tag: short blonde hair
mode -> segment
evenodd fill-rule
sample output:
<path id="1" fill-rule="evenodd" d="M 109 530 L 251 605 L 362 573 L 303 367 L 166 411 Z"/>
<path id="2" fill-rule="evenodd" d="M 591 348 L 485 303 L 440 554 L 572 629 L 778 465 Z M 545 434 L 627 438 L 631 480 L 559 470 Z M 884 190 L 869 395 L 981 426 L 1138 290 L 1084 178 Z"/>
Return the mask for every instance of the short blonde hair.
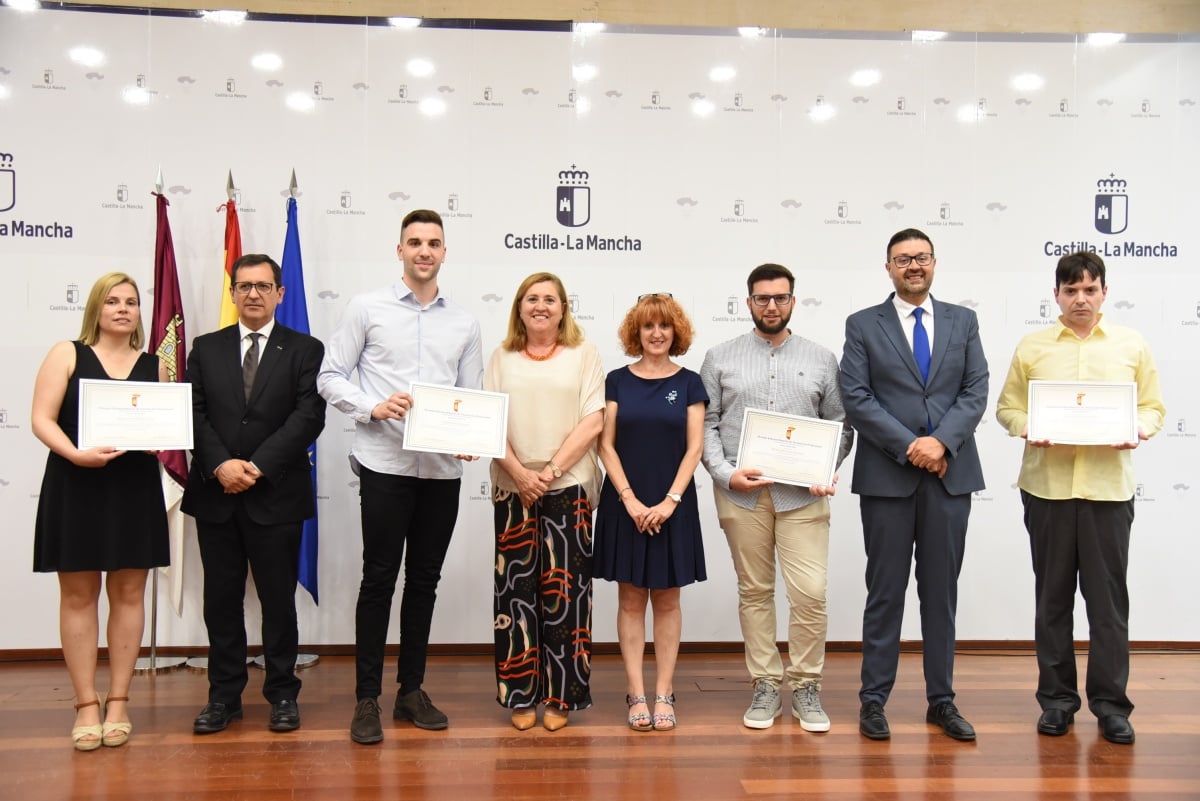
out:
<path id="1" fill-rule="evenodd" d="M 645 295 L 629 310 L 618 330 L 618 335 L 626 355 L 639 357 L 643 355 L 643 349 L 640 333 L 643 326 L 650 323 L 662 322 L 671 326 L 674 332 L 669 356 L 679 356 L 685 354 L 691 346 L 694 336 L 694 330 L 690 321 L 680 304 L 671 297 L 661 294 Z"/>
<path id="2" fill-rule="evenodd" d="M 520 305 L 524 296 L 533 285 L 544 282 L 554 283 L 562 310 L 562 317 L 559 323 L 558 343 L 565 347 L 576 347 L 584 341 L 584 333 L 573 318 L 564 285 L 559 277 L 549 272 L 539 272 L 530 275 L 522 281 L 516 293 L 511 308 L 507 334 L 500 347 L 510 351 L 521 351 L 527 346 L 527 334 L 524 323 L 520 316 Z"/>
<path id="3" fill-rule="evenodd" d="M 130 276 L 122 272 L 110 272 L 100 277 L 93 286 L 86 302 L 79 340 L 84 345 L 93 345 L 99 340 L 99 321 L 100 311 L 106 299 L 113 289 L 122 284 L 130 284 L 139 298 L 139 310 L 141 304 L 140 291 L 135 280 Z M 143 322 L 140 313 L 135 329 L 130 335 L 130 347 L 135 350 L 140 350 L 145 342 Z"/>

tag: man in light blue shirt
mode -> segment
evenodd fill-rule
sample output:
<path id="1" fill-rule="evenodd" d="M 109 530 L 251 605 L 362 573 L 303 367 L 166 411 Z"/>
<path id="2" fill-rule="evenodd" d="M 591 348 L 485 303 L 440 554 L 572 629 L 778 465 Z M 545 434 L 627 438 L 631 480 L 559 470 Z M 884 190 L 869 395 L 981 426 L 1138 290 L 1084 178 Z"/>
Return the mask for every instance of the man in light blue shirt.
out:
<path id="1" fill-rule="evenodd" d="M 403 264 L 401 283 L 353 298 L 329 342 L 317 383 L 320 394 L 334 407 L 356 420 L 356 432 L 350 456 L 351 468 L 359 478 L 363 543 L 363 571 L 356 611 L 356 704 L 350 738 L 364 745 L 383 740 L 379 706 L 386 639 L 392 599 L 401 564 L 406 568 L 400 619 L 399 689 L 392 716 L 423 729 L 445 729 L 449 723 L 421 688 L 437 586 L 457 516 L 462 467 L 455 457 L 403 450 L 404 419 L 413 402 L 408 390 L 413 382 L 481 389 L 483 373 L 480 328 L 474 317 L 439 293 L 437 277 L 446 254 L 442 221 L 435 211 L 415 210 L 404 218 L 397 253 Z"/>

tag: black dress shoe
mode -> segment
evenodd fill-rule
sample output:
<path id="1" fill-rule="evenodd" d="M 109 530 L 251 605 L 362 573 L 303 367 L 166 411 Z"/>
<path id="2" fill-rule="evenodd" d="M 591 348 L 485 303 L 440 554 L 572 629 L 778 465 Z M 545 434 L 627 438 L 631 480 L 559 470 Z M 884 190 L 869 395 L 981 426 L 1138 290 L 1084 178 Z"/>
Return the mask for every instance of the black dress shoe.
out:
<path id="1" fill-rule="evenodd" d="M 873 740 L 885 740 L 890 738 L 890 729 L 882 705 L 877 702 L 871 701 L 863 704 L 860 709 L 860 715 L 859 730 L 862 735 Z"/>
<path id="2" fill-rule="evenodd" d="M 945 734 L 953 739 L 961 741 L 973 741 L 976 736 L 975 730 L 961 715 L 953 703 L 948 701 L 935 704 L 928 708 L 926 721 L 941 728 Z"/>
<path id="3" fill-rule="evenodd" d="M 1062 736 L 1067 734 L 1070 726 L 1074 721 L 1073 713 L 1059 708 L 1048 708 L 1043 711 L 1037 723 L 1037 731 L 1041 734 L 1049 736 Z"/>
<path id="4" fill-rule="evenodd" d="M 1133 744 L 1135 737 L 1134 730 L 1126 717 L 1118 715 L 1109 715 L 1099 718 L 1098 724 L 1103 737 L 1110 742 L 1118 744 Z"/>
<path id="5" fill-rule="evenodd" d="M 193 730 L 195 734 L 205 734 L 218 732 L 224 730 L 230 722 L 242 719 L 243 715 L 241 704 L 234 705 L 215 702 L 209 702 L 201 711 L 194 721 Z"/>
<path id="6" fill-rule="evenodd" d="M 271 705 L 269 724 L 269 730 L 276 732 L 282 732 L 293 731 L 300 728 L 300 716 L 297 701 L 289 699 L 285 699 Z"/>

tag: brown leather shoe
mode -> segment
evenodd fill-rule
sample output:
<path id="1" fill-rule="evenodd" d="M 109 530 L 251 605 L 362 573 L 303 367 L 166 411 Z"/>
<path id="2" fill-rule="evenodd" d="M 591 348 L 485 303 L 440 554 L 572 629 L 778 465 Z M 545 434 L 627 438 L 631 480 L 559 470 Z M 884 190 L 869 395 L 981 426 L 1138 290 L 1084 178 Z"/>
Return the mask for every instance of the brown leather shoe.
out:
<path id="1" fill-rule="evenodd" d="M 535 726 L 537 721 L 537 711 L 536 707 L 514 708 L 511 714 L 511 720 L 513 727 L 520 731 L 525 731 Z"/>
<path id="2" fill-rule="evenodd" d="M 551 731 L 556 731 L 565 727 L 568 723 L 568 710 L 561 710 L 548 706 L 543 715 L 543 725 L 546 730 Z"/>

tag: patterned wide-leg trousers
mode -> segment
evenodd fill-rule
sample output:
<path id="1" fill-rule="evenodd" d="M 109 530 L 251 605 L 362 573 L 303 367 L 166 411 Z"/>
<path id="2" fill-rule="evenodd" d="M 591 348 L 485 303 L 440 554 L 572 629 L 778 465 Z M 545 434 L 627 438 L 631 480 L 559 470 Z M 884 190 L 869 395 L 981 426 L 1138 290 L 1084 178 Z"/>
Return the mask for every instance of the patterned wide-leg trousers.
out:
<path id="1" fill-rule="evenodd" d="M 590 708 L 590 663 L 592 596 L 592 507 L 582 487 L 573 486 L 547 492 L 532 508 L 524 509 L 517 494 L 498 489 L 494 504 L 496 539 L 495 610 L 494 625 L 498 703 L 509 708 L 533 707 L 542 702 L 564 711 Z"/>

